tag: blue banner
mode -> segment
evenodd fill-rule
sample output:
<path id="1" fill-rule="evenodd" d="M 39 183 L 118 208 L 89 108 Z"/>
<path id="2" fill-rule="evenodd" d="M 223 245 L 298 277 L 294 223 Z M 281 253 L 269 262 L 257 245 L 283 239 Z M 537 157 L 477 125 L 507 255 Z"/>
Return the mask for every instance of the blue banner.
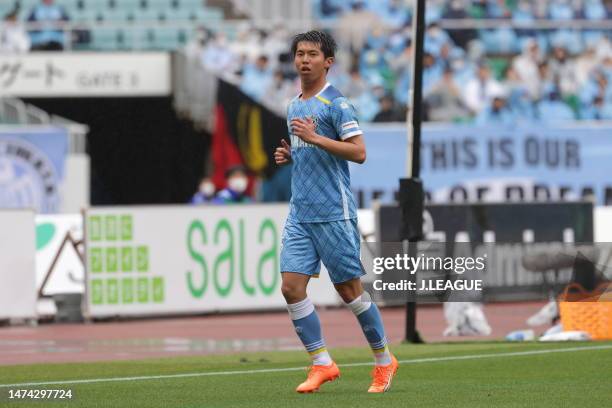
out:
<path id="1" fill-rule="evenodd" d="M 430 202 L 437 203 L 493 202 L 523 202 L 575 200 L 588 197 L 595 199 L 597 204 L 612 204 L 612 125 L 573 124 L 553 127 L 529 125 L 506 128 L 500 126 L 492 127 L 477 127 L 462 125 L 428 125 L 423 128 L 421 152 L 421 177 Z M 406 159 L 408 151 L 406 126 L 370 126 L 364 130 L 367 149 L 367 159 L 364 165 L 351 164 L 351 177 L 353 189 L 361 205 L 367 207 L 373 198 L 378 198 L 384 203 L 392 202 L 399 185 L 398 179 L 406 176 Z"/>
<path id="2" fill-rule="evenodd" d="M 65 129 L 50 127 L 13 127 L 0 130 L 0 208 L 32 208 L 41 213 L 54 213 L 60 211 L 61 199 L 60 189 L 64 176 L 64 165 L 68 148 L 68 135 Z"/>

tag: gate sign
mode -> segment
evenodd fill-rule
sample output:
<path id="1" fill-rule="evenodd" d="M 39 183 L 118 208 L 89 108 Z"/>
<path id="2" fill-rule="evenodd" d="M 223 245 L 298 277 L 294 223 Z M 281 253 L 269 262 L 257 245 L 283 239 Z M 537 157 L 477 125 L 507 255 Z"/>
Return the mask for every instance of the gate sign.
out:
<path id="1" fill-rule="evenodd" d="M 0 130 L 0 208 L 33 208 L 39 213 L 53 213 L 58 211 L 61 203 L 60 186 L 63 180 L 64 166 L 68 145 L 68 137 L 66 129 L 56 128 L 15 128 L 15 130 Z"/>
<path id="2" fill-rule="evenodd" d="M 0 61 L 0 94 L 19 97 L 66 97 L 70 96 L 83 97 L 106 96 L 166 96 L 171 94 L 170 54 L 161 52 L 139 53 L 93 53 L 46 52 L 4 56 Z"/>

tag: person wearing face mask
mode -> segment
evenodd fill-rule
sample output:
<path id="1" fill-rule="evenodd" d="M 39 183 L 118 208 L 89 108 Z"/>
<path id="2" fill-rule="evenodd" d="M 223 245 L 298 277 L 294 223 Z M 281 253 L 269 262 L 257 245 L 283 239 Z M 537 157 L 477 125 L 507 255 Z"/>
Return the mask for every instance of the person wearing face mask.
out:
<path id="1" fill-rule="evenodd" d="M 216 204 L 247 203 L 253 202 L 252 198 L 246 194 L 246 192 L 248 185 L 248 179 L 246 169 L 242 166 L 234 166 L 228 169 L 226 173 L 227 187 L 217 193 L 212 202 Z"/>
<path id="2" fill-rule="evenodd" d="M 210 203 L 213 199 L 215 195 L 216 189 L 215 185 L 209 177 L 204 177 L 200 182 L 197 192 L 193 196 L 189 202 L 196 205 Z"/>

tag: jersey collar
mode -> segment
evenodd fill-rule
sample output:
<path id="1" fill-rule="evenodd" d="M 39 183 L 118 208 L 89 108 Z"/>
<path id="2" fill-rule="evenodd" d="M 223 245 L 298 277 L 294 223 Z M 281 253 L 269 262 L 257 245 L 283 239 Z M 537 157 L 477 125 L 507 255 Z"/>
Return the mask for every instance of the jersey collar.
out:
<path id="1" fill-rule="evenodd" d="M 326 83 L 322 89 L 315 95 L 312 97 L 310 98 L 315 98 L 319 96 L 330 86 L 331 86 L 330 82 L 326 82 Z M 298 100 L 303 100 L 302 97 L 302 92 L 300 92 L 300 93 L 297 97 Z"/>

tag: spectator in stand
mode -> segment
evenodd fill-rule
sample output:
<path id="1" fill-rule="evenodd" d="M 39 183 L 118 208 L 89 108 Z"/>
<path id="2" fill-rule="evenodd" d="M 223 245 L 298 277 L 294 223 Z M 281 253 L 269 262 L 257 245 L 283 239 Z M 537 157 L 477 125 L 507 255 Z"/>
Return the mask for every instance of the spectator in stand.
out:
<path id="1" fill-rule="evenodd" d="M 585 85 L 581 91 L 580 95 L 581 107 L 581 119 L 588 120 L 597 120 L 612 119 L 612 89 L 609 78 L 602 69 L 595 70 L 590 79 Z"/>
<path id="2" fill-rule="evenodd" d="M 453 74 L 453 70 L 447 66 L 444 71 L 442 79 L 432 87 L 428 94 L 425 95 L 426 118 L 430 121 L 447 121 L 452 120 L 457 121 L 469 117 L 469 111 L 465 107 L 461 98 L 461 91 L 454 79 Z"/>
<path id="3" fill-rule="evenodd" d="M 569 0 L 554 0 L 556 1 L 549 2 L 548 9 L 549 18 L 553 20 L 562 21 L 566 21 L 574 19 L 574 10 Z"/>
<path id="4" fill-rule="evenodd" d="M 502 91 L 494 95 L 493 94 L 490 103 L 477 115 L 475 123 L 479 125 L 494 125 L 494 124 L 507 126 L 514 125 L 517 119 L 516 116 L 507 103 L 505 92 Z"/>
<path id="5" fill-rule="evenodd" d="M 451 37 L 439 26 L 439 24 L 434 22 L 428 26 L 425 35 L 425 40 L 424 49 L 435 56 L 438 57 L 444 45 L 449 44 L 453 46 Z"/>
<path id="6" fill-rule="evenodd" d="M 574 113 L 568 105 L 562 101 L 562 97 L 558 88 L 548 93 L 538 104 L 539 117 L 541 121 L 551 122 L 558 121 L 568 121 L 575 120 L 576 118 Z"/>
<path id="7" fill-rule="evenodd" d="M 387 4 L 386 4 L 380 9 L 383 21 L 385 25 L 391 28 L 398 28 L 403 26 L 410 21 L 411 15 L 410 13 L 411 9 L 402 4 L 402 0 L 388 0 Z"/>
<path id="8" fill-rule="evenodd" d="M 486 108 L 491 106 L 491 101 L 494 97 L 498 97 L 504 93 L 504 88 L 498 81 L 493 78 L 489 67 L 485 62 L 481 62 L 479 65 L 476 77 L 470 80 L 465 87 L 464 92 L 464 103 L 474 115 L 478 115 Z"/>
<path id="9" fill-rule="evenodd" d="M 551 73 L 550 67 L 548 62 L 544 61 L 539 64 L 538 68 L 539 72 L 538 76 L 540 85 L 538 95 L 540 95 L 539 100 L 544 96 L 549 95 L 550 93 L 558 91 L 558 84 L 555 80 Z"/>
<path id="10" fill-rule="evenodd" d="M 352 100 L 359 97 L 368 90 L 368 85 L 363 79 L 358 68 L 357 67 L 353 67 L 350 72 L 350 80 L 347 85 L 343 90 L 343 94 L 348 98 Z"/>
<path id="11" fill-rule="evenodd" d="M 367 10 L 363 0 L 353 0 L 351 4 L 351 10 L 343 15 L 339 20 L 337 26 L 337 32 L 336 37 L 340 45 L 347 48 L 355 55 L 359 54 L 363 48 L 368 35 L 375 27 L 379 27 L 383 25 L 380 17 L 371 11 Z"/>
<path id="12" fill-rule="evenodd" d="M 254 201 L 247 193 L 248 184 L 249 182 L 246 169 L 244 166 L 238 165 L 229 168 L 226 173 L 227 187 L 218 192 L 214 199 L 211 201 L 215 204 L 227 204 L 246 203 L 250 203 Z"/>
<path id="13" fill-rule="evenodd" d="M 256 60 L 255 64 L 247 64 L 244 68 L 241 84 L 241 90 L 252 98 L 258 101 L 261 101 L 266 91 L 271 85 L 273 73 L 269 67 L 269 61 L 267 56 L 261 55 Z"/>
<path id="14" fill-rule="evenodd" d="M 221 33 L 217 33 L 212 40 L 207 43 L 202 54 L 202 65 L 209 70 L 216 73 L 221 74 L 229 72 L 236 72 L 238 64 L 236 56 L 232 51 L 225 35 Z"/>
<path id="15" fill-rule="evenodd" d="M 380 109 L 378 113 L 373 117 L 373 122 L 402 122 L 406 120 L 406 115 L 401 112 L 396 106 L 395 100 L 392 95 L 384 95 L 380 100 Z"/>
<path id="16" fill-rule="evenodd" d="M 209 203 L 212 201 L 215 196 L 216 188 L 212 181 L 209 177 L 205 177 L 201 179 L 198 187 L 198 191 L 194 194 L 190 201 L 191 204 L 197 205 Z"/>
<path id="17" fill-rule="evenodd" d="M 342 13 L 343 10 L 341 6 L 337 4 L 339 2 L 332 0 L 320 0 L 320 5 L 319 5 L 321 17 L 334 17 Z"/>
<path id="18" fill-rule="evenodd" d="M 512 66 L 508 66 L 505 73 L 504 84 L 507 90 L 508 98 L 508 103 L 511 108 L 518 118 L 525 120 L 532 120 L 536 119 L 536 114 L 534 104 L 524 83 L 520 79 Z"/>
<path id="19" fill-rule="evenodd" d="M 251 26 L 247 23 L 241 23 L 238 27 L 236 38 L 229 46 L 232 53 L 238 56 L 244 56 L 246 61 L 254 61 L 258 56 L 262 54 L 262 36 L 260 31 Z"/>
<path id="20" fill-rule="evenodd" d="M 10 54 L 25 53 L 29 51 L 30 47 L 30 39 L 22 24 L 17 21 L 18 9 L 15 9 L 4 17 L 3 23 L 0 27 L 0 54 Z"/>
<path id="21" fill-rule="evenodd" d="M 506 0 L 489 0 L 487 6 L 487 14 L 489 18 L 498 19 L 507 19 L 512 17 L 512 11 L 507 7 Z"/>
<path id="22" fill-rule="evenodd" d="M 35 51 L 54 51 L 63 50 L 66 46 L 66 40 L 70 37 L 58 27 L 62 24 L 61 23 L 69 21 L 69 17 L 65 10 L 62 6 L 54 4 L 54 0 L 41 0 L 40 4 L 34 6 L 28 18 L 28 22 L 37 24 L 38 29 L 30 33 L 32 48 Z"/>
<path id="23" fill-rule="evenodd" d="M 298 94 L 292 82 L 284 77 L 283 72 L 277 69 L 274 73 L 271 81 L 263 96 L 262 101 L 266 106 L 280 116 L 286 115 L 286 112 L 288 103 Z"/>
<path id="24" fill-rule="evenodd" d="M 443 65 L 433 54 L 426 52 L 424 55 L 423 65 L 422 84 L 422 90 L 423 94 L 427 94 L 436 83 L 442 78 L 444 69 Z"/>
<path id="25" fill-rule="evenodd" d="M 468 18 L 470 17 L 467 12 L 466 0 L 451 0 L 443 16 L 446 19 L 456 19 L 458 20 Z M 457 46 L 465 48 L 470 41 L 478 37 L 476 30 L 470 29 L 448 30 L 448 34 Z"/>
<path id="26" fill-rule="evenodd" d="M 527 0 L 520 0 L 518 4 L 517 9 L 513 12 L 512 19 L 513 23 L 519 26 L 524 26 L 532 24 L 535 20 L 534 10 L 531 2 Z M 532 37 L 535 35 L 535 31 L 532 29 L 522 28 L 517 30 L 517 35 L 520 37 Z"/>
<path id="27" fill-rule="evenodd" d="M 397 55 L 392 56 L 389 60 L 389 66 L 392 70 L 396 78 L 398 78 L 402 75 L 404 71 L 411 69 L 412 63 L 412 50 L 411 43 L 407 42 L 403 48 L 403 50 Z"/>
<path id="28" fill-rule="evenodd" d="M 554 83 L 558 84 L 561 95 L 564 98 L 574 95 L 577 91 L 576 69 L 575 64 L 568 56 L 567 50 L 561 46 L 558 46 L 553 49 L 553 56 L 549 63 L 550 70 Z"/>
<path id="29" fill-rule="evenodd" d="M 606 19 L 606 10 L 604 5 L 601 0 L 584 0 L 583 9 L 582 13 L 584 17 L 589 20 L 602 20 Z"/>
<path id="30" fill-rule="evenodd" d="M 542 59 L 539 46 L 535 39 L 530 39 L 525 42 L 523 53 L 512 61 L 512 65 L 519 78 L 525 84 L 530 95 L 533 100 L 538 100 L 540 97 L 540 90 L 539 71 L 538 67 Z"/>
<path id="31" fill-rule="evenodd" d="M 602 44 L 602 40 L 592 40 L 587 42 L 585 51 L 579 56 L 577 58 L 574 65 L 576 80 L 578 89 L 582 88 L 590 78 L 593 71 L 595 69 L 599 62 L 597 51 L 598 44 Z"/>

